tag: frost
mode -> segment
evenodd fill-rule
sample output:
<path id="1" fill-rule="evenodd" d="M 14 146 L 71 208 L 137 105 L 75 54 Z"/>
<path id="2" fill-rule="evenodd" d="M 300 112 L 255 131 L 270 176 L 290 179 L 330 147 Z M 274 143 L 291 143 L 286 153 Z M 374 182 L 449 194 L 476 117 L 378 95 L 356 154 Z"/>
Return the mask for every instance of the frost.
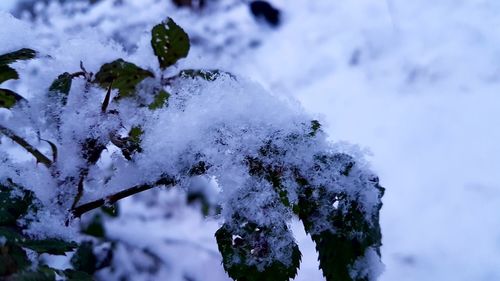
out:
<path id="1" fill-rule="evenodd" d="M 73 224 L 68 227 L 65 224 L 66 219 L 65 214 L 56 211 L 55 206 L 48 206 L 53 208 L 40 211 L 37 213 L 36 220 L 30 222 L 29 229 L 24 232 L 29 236 L 36 239 L 57 238 L 62 239 L 68 241 L 72 241 L 79 236 L 79 230 L 76 224 Z"/>

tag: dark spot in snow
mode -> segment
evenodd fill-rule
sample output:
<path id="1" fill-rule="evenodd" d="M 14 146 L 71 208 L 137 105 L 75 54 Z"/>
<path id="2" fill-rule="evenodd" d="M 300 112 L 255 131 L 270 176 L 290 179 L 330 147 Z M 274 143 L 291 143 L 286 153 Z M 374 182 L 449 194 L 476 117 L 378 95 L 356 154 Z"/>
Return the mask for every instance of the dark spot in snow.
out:
<path id="1" fill-rule="evenodd" d="M 349 65 L 354 66 L 356 66 L 360 64 L 361 56 L 362 53 L 361 52 L 359 49 L 356 49 L 352 54 L 349 61 Z"/>
<path id="2" fill-rule="evenodd" d="M 278 27 L 281 22 L 281 12 L 270 4 L 269 2 L 265 1 L 253 1 L 250 3 L 250 7 L 251 11 L 255 18 L 264 20 L 270 25 L 273 27 Z"/>

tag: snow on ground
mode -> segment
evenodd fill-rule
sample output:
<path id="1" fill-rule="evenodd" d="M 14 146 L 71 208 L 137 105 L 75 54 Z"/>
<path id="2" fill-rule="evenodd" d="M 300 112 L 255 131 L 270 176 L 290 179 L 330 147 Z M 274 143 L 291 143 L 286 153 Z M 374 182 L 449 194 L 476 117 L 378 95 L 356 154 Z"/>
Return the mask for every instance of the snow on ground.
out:
<path id="1" fill-rule="evenodd" d="M 0 10 L 8 11 L 8 10 L 12 9 L 13 6 L 15 2 L 15 0 L 2 0 L 4 1 L 0 1 Z"/>
<path id="2" fill-rule="evenodd" d="M 500 207 L 500 131 L 497 124 L 500 119 L 500 23 L 500 4 L 493 0 L 462 0 L 422 1 L 387 0 L 321 1 L 273 1 L 284 10 L 285 24 L 276 31 L 265 30 L 260 47 L 242 57 L 232 58 L 224 62 L 230 70 L 253 78 L 275 93 L 298 98 L 307 110 L 323 119 L 332 139 L 358 144 L 372 153 L 370 160 L 387 190 L 382 211 L 382 226 L 384 241 L 382 252 L 386 270 L 380 279 L 384 281 L 409 280 L 500 280 L 500 220 L 497 216 Z M 313 247 L 299 226 L 294 227 L 304 256 L 297 281 L 322 281 Z M 116 235 L 124 235 L 117 227 Z"/>

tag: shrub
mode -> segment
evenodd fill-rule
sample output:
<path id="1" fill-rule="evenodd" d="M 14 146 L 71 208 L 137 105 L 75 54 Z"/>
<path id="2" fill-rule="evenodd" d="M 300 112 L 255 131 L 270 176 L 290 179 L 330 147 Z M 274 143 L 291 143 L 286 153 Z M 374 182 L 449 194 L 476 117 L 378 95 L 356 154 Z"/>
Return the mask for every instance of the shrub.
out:
<path id="1" fill-rule="evenodd" d="M 101 216 L 115 213 L 112 209 L 119 200 L 150 189 L 188 189 L 196 182 L 201 197 L 210 186 L 217 185 L 221 190 L 215 211 L 224 223 L 215 234 L 224 269 L 232 279 L 242 281 L 265 280 L 276 281 L 294 279 L 300 264 L 301 254 L 288 225 L 293 218 L 299 218 L 316 244 L 321 268 L 327 280 L 374 280 L 379 273 L 381 237 L 379 214 L 384 189 L 362 161 L 351 156 L 342 146 L 329 143 L 318 121 L 309 119 L 299 108 L 265 92 L 258 85 L 229 73 L 217 70 L 185 69 L 177 72 L 174 66 L 178 60 L 187 57 L 190 45 L 188 36 L 171 18 L 152 28 L 151 46 L 160 66 L 157 70 L 145 69 L 123 59 L 112 60 L 93 72 L 81 63 L 79 71 L 62 73 L 52 82 L 45 95 L 28 100 L 8 89 L 0 89 L 0 105 L 12 112 L 8 123 L 0 126 L 0 133 L 21 147 L 36 160 L 36 165 L 29 161 L 18 161 L 11 155 L 2 152 L 0 174 L 0 276 L 16 280 L 44 279 L 53 280 L 58 276 L 73 280 L 91 279 L 96 272 L 110 266 L 115 247 L 104 248 L 96 246 L 106 239 Z M 0 56 L 0 82 L 20 78 L 11 64 L 20 60 L 34 59 L 38 53 L 30 49 L 23 49 Z M 62 270 L 50 267 L 37 259 L 40 254 L 62 255 L 72 251 L 71 269 Z M 71 231 L 78 219 L 99 208 L 90 222 L 81 228 L 82 235 Z"/>

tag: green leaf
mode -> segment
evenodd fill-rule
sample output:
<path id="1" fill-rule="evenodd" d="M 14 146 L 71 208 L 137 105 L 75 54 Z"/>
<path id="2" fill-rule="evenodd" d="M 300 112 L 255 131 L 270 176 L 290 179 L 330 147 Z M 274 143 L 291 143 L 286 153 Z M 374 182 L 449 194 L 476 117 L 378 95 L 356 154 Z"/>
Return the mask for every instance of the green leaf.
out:
<path id="1" fill-rule="evenodd" d="M 140 126 L 133 126 L 130 131 L 128 138 L 125 139 L 125 146 L 121 148 L 123 154 L 126 159 L 131 160 L 131 156 L 135 153 L 138 152 L 138 153 L 142 152 L 141 143 L 141 139 L 144 133 L 144 132 Z"/>
<path id="2" fill-rule="evenodd" d="M 93 251 L 93 243 L 89 241 L 85 241 L 80 245 L 78 249 L 75 253 L 71 260 L 71 263 L 76 271 L 81 271 L 91 275 L 97 270 L 97 263 L 98 261 L 96 256 Z"/>
<path id="3" fill-rule="evenodd" d="M 283 204 L 289 208 L 290 204 L 288 197 L 288 194 L 285 187 L 283 186 L 281 176 L 281 171 L 282 167 L 280 166 L 266 165 L 261 159 L 254 157 L 246 157 L 246 162 L 249 170 L 249 174 L 258 178 L 264 178 L 272 185 L 279 196 Z M 262 155 L 267 155 L 274 152 L 273 149 L 274 147 L 269 144 L 261 147 L 260 151 Z"/>
<path id="4" fill-rule="evenodd" d="M 31 263 L 28 258 L 25 251 L 19 246 L 12 242 L 8 242 L 0 246 L 0 279 L 3 280 L 2 276 L 8 276 L 16 273 L 28 267 Z"/>
<path id="5" fill-rule="evenodd" d="M 49 88 L 49 94 L 60 96 L 62 99 L 63 105 L 65 105 L 67 100 L 67 96 L 68 96 L 71 89 L 73 76 L 69 73 L 65 72 L 57 77 L 58 78 L 54 80 Z"/>
<path id="6" fill-rule="evenodd" d="M 381 236 L 380 227 L 378 221 L 374 222 L 366 221 L 364 215 L 359 209 L 356 202 L 351 201 L 346 214 L 333 214 L 332 222 L 335 226 L 335 232 L 328 231 L 324 231 L 318 234 L 312 234 L 311 236 L 316 245 L 316 249 L 319 254 L 320 267 L 327 281 L 369 281 L 368 277 L 364 276 L 360 276 L 354 279 L 350 274 L 350 270 L 357 260 L 363 257 L 369 248 L 375 249 L 380 256 Z"/>
<path id="7" fill-rule="evenodd" d="M 303 222 L 306 231 L 312 238 L 316 245 L 316 249 L 319 254 L 320 267 L 327 281 L 369 281 L 368 276 L 351 276 L 350 270 L 357 260 L 363 258 L 368 249 L 374 249 L 380 257 L 381 237 L 381 231 L 379 221 L 379 211 L 382 206 L 381 199 L 383 195 L 383 188 L 379 186 L 377 178 L 367 180 L 363 182 L 363 177 L 356 178 L 356 182 L 379 193 L 378 209 L 369 217 L 360 203 L 364 201 L 360 195 L 354 196 L 341 192 L 336 193 L 324 186 L 314 187 L 310 186 L 308 179 L 298 176 L 295 181 L 301 186 L 298 203 L 293 209 Z M 317 156 L 314 170 L 319 172 L 336 174 L 341 177 L 349 177 L 355 164 L 352 157 L 341 153 Z M 330 229 L 326 229 L 319 232 L 315 229 L 324 228 L 324 225 L 330 225 Z"/>
<path id="8" fill-rule="evenodd" d="M 68 279 L 66 280 L 77 281 L 92 281 L 94 280 L 93 276 L 85 272 L 72 270 L 71 269 L 67 269 L 63 271 L 61 275 L 63 275 Z"/>
<path id="9" fill-rule="evenodd" d="M 0 227 L 0 237 L 4 237 L 7 241 L 21 247 L 28 248 L 38 253 L 46 253 L 54 255 L 63 255 L 67 252 L 73 251 L 78 245 L 74 242 L 69 242 L 58 239 L 44 239 L 40 240 L 28 238 L 20 234 L 18 228 L 8 227 Z"/>
<path id="10" fill-rule="evenodd" d="M 167 103 L 170 96 L 171 95 L 167 92 L 163 90 L 162 90 L 154 97 L 154 101 L 147 107 L 151 110 L 154 110 L 159 109 L 165 106 Z"/>
<path id="11" fill-rule="evenodd" d="M 132 127 L 129 133 L 129 140 L 134 143 L 136 144 L 140 144 L 142 135 L 144 134 L 144 132 L 140 126 L 135 126 L 133 127 Z"/>
<path id="12" fill-rule="evenodd" d="M 171 18 L 167 18 L 164 22 L 155 26 L 152 30 L 152 38 L 151 42 L 154 52 L 157 57 L 161 68 L 164 69 L 175 64 L 179 59 L 187 57 L 190 47 L 189 37 L 182 28 L 175 23 Z"/>
<path id="13" fill-rule="evenodd" d="M 50 239 L 36 240 L 26 239 L 21 245 L 34 251 L 40 254 L 47 253 L 53 255 L 64 255 L 68 252 L 73 251 L 78 245 L 74 242 L 69 242 L 58 239 Z"/>
<path id="14" fill-rule="evenodd" d="M 15 70 L 9 66 L 5 65 L 0 65 L 0 83 L 13 79 L 19 79 L 19 76 L 16 70 Z"/>
<path id="15" fill-rule="evenodd" d="M 103 88 L 107 89 L 111 86 L 112 89 L 117 89 L 119 92 L 117 98 L 121 98 L 134 96 L 136 92 L 136 86 L 141 82 L 148 77 L 154 77 L 154 74 L 122 59 L 117 60 L 103 65 L 95 77 L 95 83 L 99 84 Z"/>
<path id="16" fill-rule="evenodd" d="M 76 248 L 77 244 L 74 242 L 68 242 L 57 239 L 43 239 L 41 240 L 28 238 L 22 234 L 22 229 L 17 226 L 17 221 L 28 213 L 29 210 L 36 210 L 35 203 L 35 198 L 32 192 L 23 189 L 9 180 L 4 183 L 0 184 L 0 237 L 4 240 L 0 245 L 0 276 L 11 276 L 12 280 L 55 280 L 54 270 L 44 266 L 34 269 L 23 271 L 31 265 L 31 261 L 27 257 L 24 248 L 30 249 L 40 254 L 45 253 L 56 255 L 63 255 L 67 252 L 72 251 Z"/>
<path id="17" fill-rule="evenodd" d="M 4 237 L 7 241 L 7 242 L 11 242 L 17 244 L 23 243 L 26 239 L 19 233 L 20 231 L 17 227 L 13 226 L 7 226 L 9 227 L 4 226 L 0 226 L 0 237 Z"/>
<path id="18" fill-rule="evenodd" d="M 106 232 L 103 224 L 103 220 L 101 216 L 102 215 L 96 214 L 86 228 L 85 228 L 81 231 L 86 234 L 94 237 L 101 238 L 105 237 Z"/>
<path id="19" fill-rule="evenodd" d="M 12 280 L 21 281 L 55 281 L 56 279 L 56 270 L 53 269 L 46 266 L 41 266 L 36 269 L 36 271 L 31 270 L 29 271 L 24 271 L 15 275 L 14 275 Z"/>
<path id="20" fill-rule="evenodd" d="M 135 126 L 130 129 L 128 137 L 112 137 L 111 140 L 114 145 L 121 149 L 124 157 L 128 160 L 132 160 L 132 155 L 137 152 L 139 153 L 142 152 L 141 143 L 141 139 L 144 132 L 140 126 Z"/>
<path id="21" fill-rule="evenodd" d="M 73 77 L 70 73 L 66 72 L 57 77 L 57 79 L 53 81 L 53 82 L 49 88 L 49 91 L 57 93 L 61 93 L 67 95 L 69 94 L 71 87 Z"/>
<path id="22" fill-rule="evenodd" d="M 31 49 L 24 48 L 13 52 L 2 55 L 0 55 L 0 65 L 6 65 L 10 64 L 19 60 L 27 60 L 32 59 L 36 56 L 36 52 L 35 51 Z"/>
<path id="23" fill-rule="evenodd" d="M 5 108 L 9 109 L 13 107 L 19 102 L 25 100 L 23 97 L 16 93 L 10 90 L 6 89 L 0 89 L 0 108 Z"/>
<path id="24" fill-rule="evenodd" d="M 223 258 L 223 265 L 225 270 L 232 279 L 240 281 L 287 281 L 291 278 L 295 277 L 300 264 L 301 256 L 299 249 L 286 225 L 277 222 L 277 225 L 272 227 L 262 227 L 250 222 L 242 222 L 237 220 L 223 225 L 215 234 L 220 252 Z M 271 240 L 281 238 L 280 247 L 285 247 L 280 254 L 280 259 L 286 259 L 286 263 L 271 254 L 274 249 Z"/>
<path id="25" fill-rule="evenodd" d="M 14 185 L 10 184 L 5 184 L 7 185 L 0 184 L 0 226 L 15 226 L 18 219 L 23 216 L 28 212 L 29 208 L 33 201 L 33 193 L 22 190 Z"/>
<path id="26" fill-rule="evenodd" d="M 316 120 L 312 120 L 311 123 L 311 132 L 308 134 L 312 137 L 316 136 L 316 135 L 321 128 L 321 124 Z"/>

